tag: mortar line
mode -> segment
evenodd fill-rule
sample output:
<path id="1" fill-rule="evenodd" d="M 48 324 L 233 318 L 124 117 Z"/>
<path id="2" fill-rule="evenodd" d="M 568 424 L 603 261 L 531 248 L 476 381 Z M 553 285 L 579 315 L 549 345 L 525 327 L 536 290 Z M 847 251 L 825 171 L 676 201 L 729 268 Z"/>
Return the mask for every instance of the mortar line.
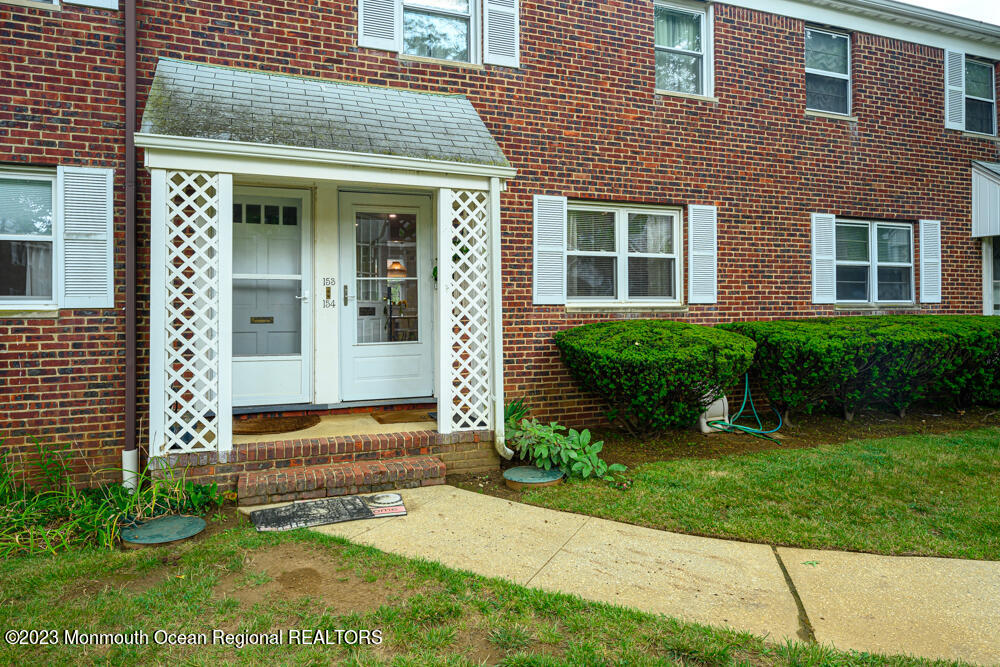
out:
<path id="1" fill-rule="evenodd" d="M 588 516 L 585 519 L 574 533 L 568 537 L 562 545 L 553 552 L 553 553 L 524 584 L 526 586 L 530 585 L 531 582 L 565 547 L 583 528 L 588 523 L 594 518 Z"/>
<path id="2" fill-rule="evenodd" d="M 798 618 L 800 626 L 798 634 L 802 640 L 808 643 L 817 643 L 816 636 L 801 598 L 793 581 L 776 547 L 772 545 L 771 549 L 774 555 L 785 580 L 786 584 L 798 610 Z"/>

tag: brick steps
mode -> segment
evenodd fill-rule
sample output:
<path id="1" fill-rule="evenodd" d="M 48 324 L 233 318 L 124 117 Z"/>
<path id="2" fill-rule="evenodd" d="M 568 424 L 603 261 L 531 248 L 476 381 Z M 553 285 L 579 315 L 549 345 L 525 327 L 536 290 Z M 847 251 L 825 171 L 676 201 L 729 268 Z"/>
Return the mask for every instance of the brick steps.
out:
<path id="1" fill-rule="evenodd" d="M 238 477 L 237 488 L 238 504 L 245 506 L 388 490 L 442 484 L 445 480 L 445 464 L 435 456 L 414 456 L 380 460 L 352 461 L 305 467 L 286 467 L 245 472 Z"/>

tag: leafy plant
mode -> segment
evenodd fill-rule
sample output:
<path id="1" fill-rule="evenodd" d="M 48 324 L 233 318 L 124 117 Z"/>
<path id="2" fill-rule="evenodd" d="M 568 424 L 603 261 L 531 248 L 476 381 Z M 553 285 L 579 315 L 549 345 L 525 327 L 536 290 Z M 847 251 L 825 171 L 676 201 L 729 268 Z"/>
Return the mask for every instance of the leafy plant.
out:
<path id="1" fill-rule="evenodd" d="M 534 419 L 523 419 L 515 432 L 511 440 L 520 456 L 545 470 L 558 469 L 568 477 L 586 478 L 596 478 L 611 482 L 616 481 L 614 474 L 626 472 L 626 467 L 621 464 L 608 465 L 599 455 L 603 448 L 603 441 L 593 441 L 589 430 L 578 431 L 566 428 L 556 423 L 542 424 Z"/>
<path id="2" fill-rule="evenodd" d="M 529 410 L 522 397 L 505 405 L 504 412 L 504 421 L 510 431 L 517 430 L 517 425 L 528 416 Z"/>
<path id="3" fill-rule="evenodd" d="M 746 337 L 710 327 L 664 320 L 631 320 L 591 324 L 559 332 L 555 336 L 555 341 L 571 374 L 581 388 L 602 398 L 609 406 L 608 418 L 634 434 L 650 433 L 672 427 L 689 427 L 704 410 L 745 374 L 753 358 L 754 342 Z"/>

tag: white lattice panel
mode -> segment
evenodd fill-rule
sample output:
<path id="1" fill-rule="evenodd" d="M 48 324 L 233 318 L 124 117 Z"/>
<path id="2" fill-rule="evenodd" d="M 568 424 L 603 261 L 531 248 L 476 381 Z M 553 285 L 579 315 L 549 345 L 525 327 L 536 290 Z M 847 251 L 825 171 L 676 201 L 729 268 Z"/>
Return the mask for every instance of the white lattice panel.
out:
<path id="1" fill-rule="evenodd" d="M 229 447 L 219 419 L 229 419 L 229 408 L 221 399 L 224 356 L 222 346 L 223 290 L 229 287 L 222 284 L 223 239 L 220 176 L 216 174 L 167 171 L 166 176 L 163 227 L 154 236 L 159 246 L 151 254 L 153 262 L 163 262 L 152 272 L 162 277 L 151 285 L 151 290 L 162 290 L 159 295 L 151 295 L 151 307 L 163 310 L 151 313 L 151 326 L 162 328 L 150 338 L 162 340 L 162 351 L 157 351 L 160 369 L 151 367 L 151 391 L 162 391 L 162 396 L 151 398 L 151 411 L 159 405 L 163 414 L 151 416 L 151 422 L 163 430 L 152 439 L 154 456 L 218 450 L 222 446 Z"/>
<path id="2" fill-rule="evenodd" d="M 452 426 L 454 430 L 492 429 L 491 354 L 491 314 L 490 210 L 488 193 L 479 191 L 453 191 L 451 206 L 451 258 L 449 279 L 444 286 L 451 308 L 445 315 L 442 332 L 452 334 L 450 362 L 446 366 L 452 375 L 444 385 L 452 388 Z"/>

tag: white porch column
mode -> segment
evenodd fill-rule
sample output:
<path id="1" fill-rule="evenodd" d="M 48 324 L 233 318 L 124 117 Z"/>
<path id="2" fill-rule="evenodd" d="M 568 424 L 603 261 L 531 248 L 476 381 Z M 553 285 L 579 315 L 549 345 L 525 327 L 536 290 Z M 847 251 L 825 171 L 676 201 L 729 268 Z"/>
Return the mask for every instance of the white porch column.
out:
<path id="1" fill-rule="evenodd" d="M 442 433 L 471 430 L 496 430 L 502 421 L 495 418 L 497 404 L 502 411 L 502 384 L 498 384 L 497 377 L 502 371 L 496 367 L 495 347 L 498 340 L 495 329 L 499 316 L 499 282 L 494 275 L 499 271 L 498 238 L 493 229 L 493 209 L 490 192 L 475 190 L 455 190 L 441 189 L 438 196 L 438 289 L 440 328 L 438 355 L 438 430 Z M 498 181 L 491 190 L 499 191 Z"/>
<path id="2" fill-rule="evenodd" d="M 223 458 L 232 446 L 231 350 L 232 332 L 232 175 L 152 169 L 151 220 L 150 313 L 150 403 L 149 450 L 152 457 L 215 451 Z"/>

